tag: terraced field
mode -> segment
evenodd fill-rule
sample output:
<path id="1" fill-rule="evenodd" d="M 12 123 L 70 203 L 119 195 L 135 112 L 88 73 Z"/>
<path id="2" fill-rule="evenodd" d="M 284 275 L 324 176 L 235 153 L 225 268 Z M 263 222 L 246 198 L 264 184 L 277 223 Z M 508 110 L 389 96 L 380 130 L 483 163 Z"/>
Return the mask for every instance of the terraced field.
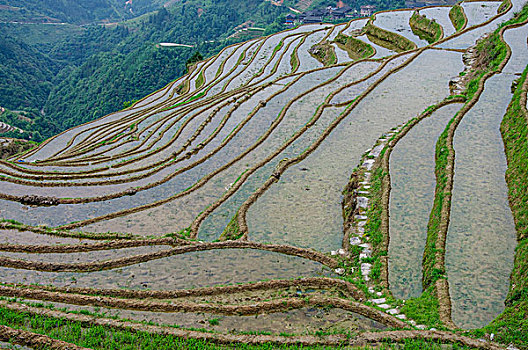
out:
<path id="1" fill-rule="evenodd" d="M 517 244 L 524 244 L 524 203 L 519 204 L 517 186 L 525 180 L 516 172 L 505 181 L 508 164 L 518 158 L 503 151 L 509 129 L 499 130 L 502 119 L 521 98 L 526 107 L 526 85 L 520 77 L 527 64 L 528 7 L 520 0 L 510 2 L 468 1 L 456 6 L 387 12 L 337 25 L 321 24 L 307 25 L 225 48 L 219 54 L 192 67 L 188 74 L 123 110 L 59 134 L 30 151 L 0 162 L 0 310 L 0 340 L 26 346 L 124 348 L 157 347 L 170 348 L 239 342 L 256 345 L 357 346 L 423 341 L 423 347 L 445 342 L 463 348 L 501 349 L 509 344 L 528 349 L 528 340 L 521 335 L 527 325 L 503 326 L 505 303 L 510 307 L 527 295 L 509 283 Z M 515 269 L 526 270 L 526 261 L 518 255 Z M 516 115 L 528 118 L 524 106 Z"/>

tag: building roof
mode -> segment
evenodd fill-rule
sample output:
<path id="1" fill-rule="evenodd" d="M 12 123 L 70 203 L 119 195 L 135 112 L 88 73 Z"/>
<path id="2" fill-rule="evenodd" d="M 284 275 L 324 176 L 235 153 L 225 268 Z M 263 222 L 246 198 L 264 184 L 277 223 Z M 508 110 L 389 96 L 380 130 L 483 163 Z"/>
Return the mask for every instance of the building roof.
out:
<path id="1" fill-rule="evenodd" d="M 352 7 L 348 6 L 344 6 L 344 7 L 338 9 L 332 12 L 335 14 L 345 14 L 353 11 L 354 9 Z"/>
<path id="2" fill-rule="evenodd" d="M 318 23 L 323 21 L 323 20 L 322 16 L 306 16 L 304 19 L 304 23 Z"/>

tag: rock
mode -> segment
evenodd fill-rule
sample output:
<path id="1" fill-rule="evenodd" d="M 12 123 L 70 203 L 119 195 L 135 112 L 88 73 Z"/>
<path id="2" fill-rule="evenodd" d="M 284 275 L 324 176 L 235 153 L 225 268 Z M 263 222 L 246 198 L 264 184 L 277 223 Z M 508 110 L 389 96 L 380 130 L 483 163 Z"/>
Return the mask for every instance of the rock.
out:
<path id="1" fill-rule="evenodd" d="M 391 309 L 390 309 L 386 311 L 388 313 L 392 315 L 394 315 L 399 314 L 399 310 L 395 308 Z"/>
<path id="2" fill-rule="evenodd" d="M 386 304 L 380 304 L 377 306 L 383 309 L 390 309 L 391 307 L 390 305 Z"/>
<path id="3" fill-rule="evenodd" d="M 417 329 L 424 330 L 427 328 L 425 325 L 424 325 L 417 325 L 415 326 Z"/>
<path id="4" fill-rule="evenodd" d="M 338 252 L 339 255 L 345 255 L 346 253 L 344 249 L 339 249 Z"/>
<path id="5" fill-rule="evenodd" d="M 359 259 L 361 260 L 362 259 L 366 259 L 370 257 L 371 256 L 370 253 L 367 253 L 364 252 L 360 253 Z"/>
<path id="6" fill-rule="evenodd" d="M 337 255 L 337 252 L 333 250 L 331 252 L 332 257 L 333 256 Z"/>
<path id="7" fill-rule="evenodd" d="M 34 195 L 25 195 L 20 198 L 20 203 L 25 205 L 46 206 L 54 206 L 59 204 L 59 199 L 55 197 L 50 197 Z"/>
<path id="8" fill-rule="evenodd" d="M 335 272 L 336 273 L 340 275 L 344 274 L 345 270 L 342 268 L 338 268 L 334 270 Z"/>
<path id="9" fill-rule="evenodd" d="M 395 315 L 395 317 L 401 320 L 405 320 L 406 318 L 407 317 L 403 314 L 398 314 L 400 315 Z"/>
<path id="10" fill-rule="evenodd" d="M 386 298 L 378 298 L 380 299 L 375 299 L 369 300 L 372 302 L 377 304 L 381 304 L 386 302 Z"/>
<path id="11" fill-rule="evenodd" d="M 363 215 L 355 215 L 354 218 L 359 221 L 360 220 L 367 220 L 368 218 L 367 216 Z"/>
<path id="12" fill-rule="evenodd" d="M 383 149 L 385 145 L 381 144 L 373 148 L 369 154 L 371 156 L 378 157 Z"/>
<path id="13" fill-rule="evenodd" d="M 366 168 L 367 170 L 371 170 L 372 166 L 374 165 L 375 161 L 374 159 L 367 159 L 367 160 L 363 162 L 362 167 Z"/>
<path id="14" fill-rule="evenodd" d="M 376 292 L 377 297 L 378 296 L 382 296 L 384 294 L 381 292 Z"/>
<path id="15" fill-rule="evenodd" d="M 366 197 L 357 197 L 357 202 L 359 207 L 362 208 L 366 209 L 368 207 L 368 203 L 369 199 Z"/>
<path id="16" fill-rule="evenodd" d="M 130 188 L 125 191 L 125 195 L 131 196 L 136 194 L 137 193 L 137 189 L 133 188 Z"/>
<path id="17" fill-rule="evenodd" d="M 362 275 L 368 275 L 370 272 L 372 265 L 369 263 L 362 263 L 361 266 L 361 271 Z"/>
<path id="18" fill-rule="evenodd" d="M 361 244 L 361 239 L 358 237 L 354 236 L 350 238 L 350 244 L 353 245 L 357 245 Z"/>

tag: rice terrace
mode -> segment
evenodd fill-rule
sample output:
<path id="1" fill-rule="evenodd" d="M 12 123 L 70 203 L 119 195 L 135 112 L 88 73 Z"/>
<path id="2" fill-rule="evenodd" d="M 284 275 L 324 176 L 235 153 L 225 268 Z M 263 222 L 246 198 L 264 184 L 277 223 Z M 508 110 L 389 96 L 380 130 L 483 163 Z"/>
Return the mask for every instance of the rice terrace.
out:
<path id="1" fill-rule="evenodd" d="M 528 349 L 528 6 L 524 0 L 468 1 L 457 4 L 385 11 L 339 24 L 306 24 L 225 47 L 219 53 L 190 67 L 187 74 L 126 108 L 65 131 L 25 151 L 0 162 L 0 348 L 104 349 L 341 348 Z"/>

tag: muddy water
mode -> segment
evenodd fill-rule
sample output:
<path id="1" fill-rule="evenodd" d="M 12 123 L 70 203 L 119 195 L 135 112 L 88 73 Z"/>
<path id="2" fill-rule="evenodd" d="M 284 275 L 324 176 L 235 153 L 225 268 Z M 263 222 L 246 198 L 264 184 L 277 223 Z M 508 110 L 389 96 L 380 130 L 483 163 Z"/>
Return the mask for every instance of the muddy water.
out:
<path id="1" fill-rule="evenodd" d="M 462 106 L 458 104 L 445 106 L 415 126 L 399 141 L 391 154 L 390 163 L 391 186 L 390 199 L 390 210 L 389 279 L 391 290 L 395 298 L 406 299 L 419 296 L 422 290 L 422 258 L 426 240 L 427 225 L 434 198 L 434 192 L 436 183 L 434 171 L 435 167 L 435 143 L 449 121 Z"/>
<path id="2" fill-rule="evenodd" d="M 30 223 L 57 225 L 88 217 L 98 216 L 107 213 L 147 203 L 164 198 L 187 188 L 200 178 L 219 167 L 251 145 L 269 126 L 271 122 L 277 115 L 286 102 L 300 93 L 336 74 L 342 68 L 333 68 L 325 71 L 315 72 L 303 78 L 291 88 L 268 103 L 265 108 L 261 109 L 258 115 L 251 120 L 225 147 L 210 159 L 164 184 L 145 191 L 139 192 L 134 196 L 126 198 L 121 198 L 104 202 L 91 203 L 80 205 L 64 205 L 48 208 L 27 208 L 15 203 L 6 203 L 4 217 Z M 301 118 L 286 118 L 277 130 L 269 138 L 269 142 L 280 143 L 294 130 L 304 123 Z M 225 186 L 234 181 L 245 168 L 239 168 L 234 177 L 220 187 L 222 193 Z M 92 195 L 97 195 L 99 189 L 79 188 L 75 191 L 92 191 Z M 37 194 L 42 194 L 46 189 L 36 188 L 32 190 Z M 320 102 L 316 101 L 306 101 L 313 105 L 311 111 Z M 124 189 L 130 188 L 130 184 L 117 185 Z M 312 114 L 305 114 L 303 118 L 309 118 Z M 10 183 L 5 186 L 15 186 Z M 164 169 L 165 173 L 171 169 Z M 183 161 L 180 166 L 186 165 Z"/>
<path id="3" fill-rule="evenodd" d="M 363 152 L 370 147 L 382 133 L 399 124 L 412 118 L 433 103 L 443 99 L 448 93 L 447 81 L 463 67 L 458 53 L 442 53 L 426 51 L 406 68 L 398 72 L 375 89 L 307 159 L 287 170 L 278 183 L 273 185 L 251 208 L 248 214 L 248 222 L 251 236 L 258 234 L 255 227 L 266 227 L 266 231 L 258 233 L 263 241 L 275 241 L 284 237 L 291 241 L 304 246 L 316 241 L 319 247 L 338 247 L 342 239 L 341 193 L 352 171 L 357 165 Z M 447 68 L 441 71 L 435 68 L 439 66 Z"/>
<path id="4" fill-rule="evenodd" d="M 337 63 L 342 63 L 351 61 L 351 60 L 346 51 L 341 49 L 337 44 L 333 43 L 331 44 L 334 48 L 334 49 L 337 59 Z"/>
<path id="5" fill-rule="evenodd" d="M 388 327 L 355 313 L 336 308 L 324 309 L 310 307 L 275 313 L 246 316 L 226 316 L 207 313 L 168 313 L 110 309 L 106 308 L 97 308 L 86 306 L 78 306 L 61 303 L 48 303 L 44 304 L 71 311 L 86 310 L 90 312 L 96 312 L 105 316 L 144 322 L 152 322 L 157 324 L 175 326 L 190 329 L 195 329 L 199 328 L 217 332 L 241 334 L 248 332 L 256 332 L 276 335 L 287 334 L 314 334 L 318 331 L 348 333 L 358 331 L 384 330 Z M 214 319 L 218 320 L 218 324 L 212 325 L 209 321 Z M 36 302 L 32 300 L 23 300 L 25 301 Z"/>
<path id="6" fill-rule="evenodd" d="M 447 37 L 453 34 L 455 30 L 449 17 L 449 12 L 452 7 L 436 7 L 420 10 L 420 14 L 425 16 L 430 19 L 434 19 L 436 22 L 442 26 L 444 33 L 444 37 Z"/>
<path id="7" fill-rule="evenodd" d="M 307 131 L 296 141 L 264 167 L 260 169 L 250 177 L 242 187 L 227 202 L 223 204 L 206 219 L 200 229 L 200 239 L 210 240 L 218 237 L 231 218 L 233 217 L 240 206 L 251 194 L 257 188 L 271 175 L 279 161 L 285 158 L 292 158 L 298 155 L 312 143 L 344 108 L 335 109 L 334 108 L 325 110 L 325 111 L 316 124 Z M 291 109 L 287 114 L 287 118 L 298 119 L 300 115 L 307 114 L 313 114 L 315 110 L 314 106 L 306 110 L 305 107 L 311 105 L 311 101 L 318 95 L 324 96 L 321 92 L 328 93 L 336 89 L 345 82 L 349 82 L 357 80 L 366 75 L 369 71 L 378 65 L 374 63 L 360 63 L 347 70 L 340 79 L 323 88 L 316 94 L 304 99 L 300 102 L 293 105 Z M 310 247 L 318 249 L 322 248 L 310 239 L 315 237 L 306 237 L 306 242 L 300 242 L 297 240 L 290 240 L 290 236 L 276 237 L 281 242 L 289 244 L 297 244 L 302 243 L 304 247 Z M 267 222 L 261 221 L 262 226 L 256 230 L 257 235 L 250 234 L 251 239 L 257 239 L 266 241 L 270 241 L 268 237 L 261 237 L 260 232 L 266 231 Z"/>
<path id="8" fill-rule="evenodd" d="M 184 289 L 234 283 L 242 283 L 270 279 L 288 279 L 302 276 L 306 277 L 324 275 L 328 275 L 329 271 L 320 264 L 304 259 L 270 252 L 254 250 L 226 249 L 184 254 L 161 259 L 126 267 L 110 270 L 85 273 L 69 273 L 43 272 L 13 269 L 9 268 L 0 268 L 0 280 L 4 283 L 34 283 L 47 285 L 104 288 L 120 288 L 161 290 Z"/>
<path id="9" fill-rule="evenodd" d="M 492 32 L 497 28 L 500 23 L 504 22 L 513 17 L 516 12 L 520 11 L 525 1 L 521 0 L 512 0 L 513 7 L 510 11 L 502 15 L 490 23 L 486 25 L 469 31 L 457 37 L 447 41 L 437 46 L 444 48 L 461 49 L 465 49 L 472 45 L 474 45 L 477 39 L 486 34 Z M 488 5 L 493 5 L 493 3 L 489 3 Z M 468 3 L 464 5 L 472 4 Z M 482 21 L 478 23 L 482 23 Z"/>
<path id="10" fill-rule="evenodd" d="M 299 71 L 304 71 L 320 67 L 323 65 L 320 62 L 311 56 L 308 51 L 312 46 L 320 42 L 326 34 L 325 30 L 320 32 L 314 33 L 308 36 L 303 44 L 299 47 L 298 51 L 298 55 L 300 64 L 299 67 Z"/>
<path id="11" fill-rule="evenodd" d="M 413 42 L 420 47 L 428 45 L 428 42 L 419 38 L 418 36 L 413 33 L 409 25 L 409 20 L 413 13 L 412 9 L 411 11 L 405 11 L 387 12 L 376 14 L 376 18 L 373 24 L 381 28 L 398 34 L 408 39 Z"/>
<path id="12" fill-rule="evenodd" d="M 137 223 L 145 227 L 154 227 L 157 232 L 162 226 L 174 231 L 174 222 L 178 225 L 185 224 L 182 228 L 189 224 L 189 219 L 197 215 L 209 204 L 220 196 L 244 171 L 252 166 L 255 162 L 266 158 L 270 152 L 278 147 L 307 121 L 312 116 L 317 105 L 321 103 L 328 92 L 324 89 L 320 89 L 294 103 L 291 110 L 289 110 L 281 124 L 266 141 L 237 163 L 214 178 L 201 189 L 185 198 L 167 204 L 144 213 L 139 213 L 126 217 L 127 225 Z M 234 153 L 238 153 L 241 144 L 246 143 L 248 138 L 261 133 L 263 129 L 270 125 L 262 118 L 256 118 L 255 122 L 261 123 L 260 127 L 254 123 L 247 124 L 244 130 L 246 134 L 246 141 L 238 136 L 226 150 L 222 150 L 216 160 L 217 162 L 232 158 Z M 117 222 L 122 222 L 126 218 L 114 219 L 112 223 L 98 225 L 98 231 L 112 229 Z M 288 100 L 281 97 L 277 102 L 279 108 Z M 290 96 L 296 96 L 300 91 L 289 91 Z M 337 73 L 338 68 L 332 68 L 333 73 Z M 153 217 L 160 217 L 159 221 L 154 221 Z M 166 216 L 160 215 L 160 211 L 164 211 Z M 274 117 L 274 115 L 266 115 L 266 117 Z M 189 203 L 183 207 L 182 203 Z M 267 105 L 271 107 L 271 102 Z M 218 166 L 223 164 L 218 162 Z"/>
<path id="13" fill-rule="evenodd" d="M 527 42 L 528 34 L 528 25 L 524 25 L 524 26 L 507 30 L 504 35 L 505 40 L 512 50 L 512 55 L 508 63 L 504 69 L 502 73 L 521 73 L 525 68 L 527 63 L 528 51 L 528 46 Z"/>
<path id="14" fill-rule="evenodd" d="M 370 41 L 366 35 L 362 35 L 357 37 L 356 38 L 365 42 L 366 43 L 371 45 L 376 51 L 375 56 L 374 54 L 373 58 L 380 58 L 392 55 L 397 53 L 393 51 L 378 45 Z"/>
<path id="15" fill-rule="evenodd" d="M 362 29 L 366 24 L 368 21 L 368 19 L 364 18 L 365 19 L 360 19 L 352 21 L 348 28 L 343 31 L 343 34 L 347 35 L 351 35 L 352 33 L 351 34 L 352 31 Z"/>
<path id="16" fill-rule="evenodd" d="M 490 78 L 486 84 L 484 92 L 475 107 L 464 117 L 455 134 L 454 143 L 456 153 L 454 189 L 449 230 L 447 240 L 446 265 L 450 283 L 450 291 L 453 302 L 453 319 L 459 325 L 466 327 L 480 327 L 486 324 L 504 309 L 503 301 L 508 290 L 509 280 L 516 243 L 515 229 L 507 197 L 507 188 L 504 178 L 506 163 L 499 126 L 511 97 L 510 90 L 512 81 L 518 77 L 512 73 L 521 72 L 525 67 L 527 26 L 519 28 L 508 30 L 505 34 L 505 39 L 512 49 L 512 57 L 500 75 Z"/>
<path id="17" fill-rule="evenodd" d="M 32 232 L 27 231 L 9 230 L 5 230 L 1 229 L 0 232 L 0 244 L 11 244 L 34 245 L 48 245 L 71 244 L 81 244 L 96 243 L 97 241 L 93 240 L 73 238 L 58 237 L 56 236 L 39 234 Z"/>
<path id="18" fill-rule="evenodd" d="M 482 2 L 465 2 L 461 4 L 468 20 L 467 26 L 469 27 L 483 22 L 487 20 L 497 14 L 497 10 L 502 2 L 499 1 L 486 1 Z"/>
<path id="19" fill-rule="evenodd" d="M 69 263 L 77 264 L 82 263 L 98 262 L 118 259 L 130 257 L 138 255 L 148 254 L 164 250 L 167 250 L 171 248 L 170 246 L 150 246 L 116 249 L 93 251 L 89 252 L 67 253 L 41 253 L 37 254 L 21 253 L 8 252 L 0 251 L 0 256 L 13 259 L 23 260 L 31 262 Z"/>
<path id="20" fill-rule="evenodd" d="M 454 184 L 450 222 L 447 239 L 446 254 L 446 266 L 449 279 L 453 310 L 453 319 L 460 327 L 475 328 L 484 326 L 504 309 L 503 301 L 508 291 L 509 277 L 513 263 L 514 249 L 516 245 L 516 237 L 514 224 L 507 197 L 507 188 L 504 178 L 506 163 L 499 126 L 510 99 L 510 86 L 514 76 L 510 75 L 500 75 L 489 79 L 479 101 L 464 118 L 458 127 L 454 140 L 456 155 Z"/>

